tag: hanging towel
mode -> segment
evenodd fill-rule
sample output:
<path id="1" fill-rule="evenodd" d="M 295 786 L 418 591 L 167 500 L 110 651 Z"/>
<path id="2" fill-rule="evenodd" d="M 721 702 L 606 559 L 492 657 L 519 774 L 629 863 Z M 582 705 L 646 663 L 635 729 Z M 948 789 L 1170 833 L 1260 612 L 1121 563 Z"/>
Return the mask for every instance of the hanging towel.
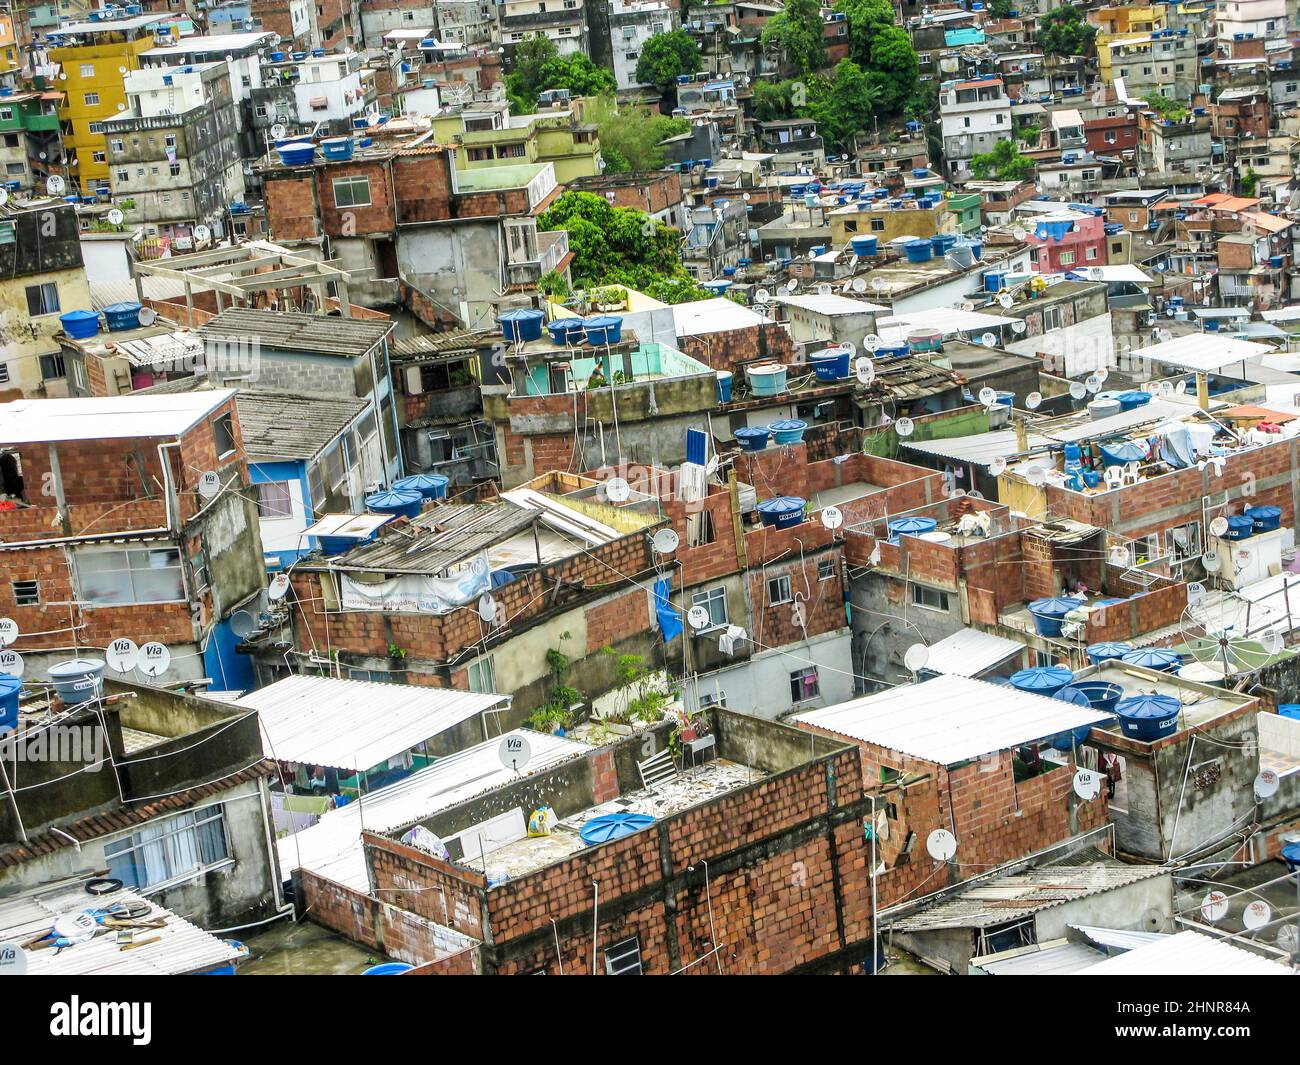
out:
<path id="1" fill-rule="evenodd" d="M 665 577 L 655 581 L 653 593 L 656 615 L 665 643 L 670 642 L 682 632 L 682 622 L 680 613 L 672 607 L 668 599 L 670 588 L 670 578 Z"/>

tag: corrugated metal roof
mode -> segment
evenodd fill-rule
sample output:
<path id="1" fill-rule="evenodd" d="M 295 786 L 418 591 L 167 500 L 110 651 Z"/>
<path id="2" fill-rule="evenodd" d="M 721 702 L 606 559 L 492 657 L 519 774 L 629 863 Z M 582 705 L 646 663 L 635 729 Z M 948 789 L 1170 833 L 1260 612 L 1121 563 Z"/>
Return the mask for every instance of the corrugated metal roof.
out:
<path id="1" fill-rule="evenodd" d="M 945 675 L 917 684 L 909 684 L 795 716 L 794 721 L 810 724 L 837 734 L 942 765 L 949 766 L 1109 720 L 1104 714 L 1016 689 L 956 675 Z"/>
<path id="2" fill-rule="evenodd" d="M 227 342 L 233 337 L 256 341 L 262 348 L 316 354 L 355 357 L 363 355 L 383 340 L 394 327 L 392 321 L 250 308 L 231 308 L 215 316 L 196 331 L 204 341 Z"/>
<path id="3" fill-rule="evenodd" d="M 1063 903 L 1090 897 L 1156 876 L 1169 876 L 1168 871 L 1155 866 L 1132 866 L 1115 863 L 1095 863 L 1084 866 L 1050 866 L 983 881 L 926 908 L 889 922 L 892 931 L 920 932 L 962 928 L 979 928 L 1011 922 Z"/>
<path id="4" fill-rule="evenodd" d="M 1054 940 L 1047 943 L 991 955 L 972 957 L 969 964 L 989 975 L 1010 976 L 1071 975 L 1096 963 L 1104 957 L 1098 950 L 1085 944 L 1071 943 L 1065 940 Z"/>
<path id="5" fill-rule="evenodd" d="M 926 669 L 940 674 L 972 677 L 1005 661 L 1009 658 L 1024 651 L 1025 645 L 1016 641 L 967 627 L 930 646 Z"/>
<path id="6" fill-rule="evenodd" d="M 359 546 L 330 562 L 330 567 L 378 572 L 435 574 L 519 533 L 541 517 L 540 512 L 526 510 L 507 501 L 470 504 L 438 504 L 411 520 L 407 535 L 392 535 Z"/>
<path id="7" fill-rule="evenodd" d="M 32 443 L 89 440 L 179 437 L 236 394 L 231 388 L 179 394 L 20 400 L 0 405 L 0 444 L 17 445 Z"/>
<path id="8" fill-rule="evenodd" d="M 138 932 L 134 949 L 123 951 L 113 934 L 104 934 L 57 952 L 53 949 L 25 950 L 28 975 L 79 976 L 83 975 L 144 976 L 182 975 L 217 968 L 243 956 L 243 952 L 179 916 L 126 889 L 94 897 L 87 895 L 84 881 L 74 881 L 64 885 L 0 901 L 0 943 L 22 944 L 49 932 L 57 918 L 91 908 L 101 908 L 119 904 L 143 904 L 149 907 L 145 920 L 166 919 L 162 928 Z"/>
<path id="9" fill-rule="evenodd" d="M 267 749 L 275 759 L 352 770 L 367 770 L 493 707 L 509 703 L 506 696 L 420 686 L 371 682 L 304 675 L 289 677 L 242 696 L 234 705 L 256 710 Z"/>
<path id="10" fill-rule="evenodd" d="M 315 458 L 369 405 L 363 400 L 335 395 L 326 396 L 267 391 L 251 391 L 241 389 L 236 398 L 241 434 L 249 461 L 268 462 Z"/>
<path id="11" fill-rule="evenodd" d="M 477 350 L 483 338 L 489 335 L 488 330 L 469 330 L 443 333 L 422 333 L 412 336 L 394 339 L 390 344 L 390 353 L 394 361 L 428 362 L 461 358 L 466 354 Z"/>
<path id="12" fill-rule="evenodd" d="M 1136 426 L 1194 414 L 1196 409 L 1192 404 L 1152 398 L 1149 402 L 1133 409 L 1104 418 L 1086 420 L 1059 428 L 1040 426 L 1039 430 L 1044 437 L 1060 442 L 1075 442 L 1086 439 L 1098 439 L 1110 434 L 1124 432 Z"/>
<path id="13" fill-rule="evenodd" d="M 520 775 L 503 765 L 497 751 L 503 737 L 497 737 L 441 760 L 394 784 L 323 815 L 315 826 L 277 840 L 281 871 L 284 876 L 301 867 L 358 891 L 369 892 L 369 880 L 360 841 L 361 830 L 384 833 L 403 828 L 486 792 L 520 779 Z M 530 731 L 518 730 L 507 735 L 524 735 L 532 753 L 523 775 L 533 775 L 592 750 L 592 746 L 568 739 Z"/>
<path id="14" fill-rule="evenodd" d="M 1081 975 L 1123 976 L 1142 975 L 1166 975 L 1175 976 L 1296 975 L 1291 968 L 1224 941 L 1193 931 L 1184 931 L 1105 960 L 1083 971 Z"/>
<path id="15" fill-rule="evenodd" d="M 1130 352 L 1132 356 L 1203 372 L 1212 372 L 1270 351 L 1266 345 L 1237 340 L 1219 333 L 1192 333 Z"/>
<path id="16" fill-rule="evenodd" d="M 1018 453 L 1015 430 L 999 430 L 969 436 L 920 441 L 906 439 L 901 442 L 906 448 L 943 458 L 988 467 L 995 458 L 1009 458 Z M 1036 432 L 1029 432 L 1027 439 L 1030 452 L 1047 449 L 1050 442 L 1046 437 Z"/>

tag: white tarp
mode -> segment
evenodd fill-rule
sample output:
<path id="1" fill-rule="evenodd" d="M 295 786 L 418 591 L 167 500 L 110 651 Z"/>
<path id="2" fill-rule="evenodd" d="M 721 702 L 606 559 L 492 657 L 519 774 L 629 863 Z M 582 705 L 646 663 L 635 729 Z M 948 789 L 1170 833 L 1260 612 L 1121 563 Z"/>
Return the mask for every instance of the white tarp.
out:
<path id="1" fill-rule="evenodd" d="M 343 609 L 443 614 L 474 602 L 491 588 L 491 576 L 487 555 L 483 554 L 473 560 L 470 565 L 446 578 L 434 578 L 419 574 L 398 576 L 376 583 L 363 582 L 343 573 L 339 574 L 340 601 Z"/>

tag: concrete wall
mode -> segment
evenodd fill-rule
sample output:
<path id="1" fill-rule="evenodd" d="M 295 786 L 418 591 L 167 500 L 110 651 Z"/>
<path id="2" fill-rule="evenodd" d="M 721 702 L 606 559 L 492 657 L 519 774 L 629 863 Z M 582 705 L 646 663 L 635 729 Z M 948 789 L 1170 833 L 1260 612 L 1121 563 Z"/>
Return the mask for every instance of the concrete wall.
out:
<path id="1" fill-rule="evenodd" d="M 731 710 L 773 720 L 797 710 L 803 711 L 831 705 L 853 698 L 854 690 L 849 629 L 845 628 L 799 643 L 756 654 L 747 662 L 696 677 L 688 683 L 686 694 L 691 705 L 698 705 L 699 696 L 717 697 Z M 810 665 L 818 668 L 819 695 L 813 699 L 796 704 L 791 701 L 790 673 Z"/>

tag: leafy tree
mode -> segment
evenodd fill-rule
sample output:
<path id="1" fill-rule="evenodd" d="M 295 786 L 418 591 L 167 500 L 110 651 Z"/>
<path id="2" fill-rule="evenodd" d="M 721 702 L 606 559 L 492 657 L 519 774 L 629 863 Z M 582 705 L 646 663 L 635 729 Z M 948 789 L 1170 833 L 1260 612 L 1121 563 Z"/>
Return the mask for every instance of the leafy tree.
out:
<path id="1" fill-rule="evenodd" d="M 895 13 L 891 0 L 836 0 L 834 10 L 845 15 L 848 26 L 850 57 L 865 68 L 870 65 L 872 41 L 884 29 L 895 26 Z"/>
<path id="2" fill-rule="evenodd" d="M 784 10 L 768 20 L 761 35 L 762 49 L 780 52 L 792 67 L 805 76 L 820 69 L 826 64 L 826 50 L 824 38 L 824 25 L 818 0 L 787 0 Z"/>
<path id="3" fill-rule="evenodd" d="M 875 107 L 881 117 L 892 117 L 914 108 L 920 87 L 918 58 L 907 32 L 895 24 L 895 12 L 890 0 L 840 0 L 833 6 L 836 11 L 845 14 L 848 28 L 850 58 L 866 73 L 869 82 L 877 92 Z"/>
<path id="4" fill-rule="evenodd" d="M 1015 135 L 1018 140 L 1028 146 L 1037 146 L 1041 136 L 1042 128 L 1037 125 L 1027 124 L 1019 126 L 1015 130 Z"/>
<path id="5" fill-rule="evenodd" d="M 640 290 L 650 297 L 666 304 L 677 304 L 714 298 L 713 292 L 701 286 L 689 276 L 678 276 L 671 278 L 657 278 L 644 285 Z"/>
<path id="6" fill-rule="evenodd" d="M 1024 180 L 1033 174 L 1035 166 L 1034 160 L 1027 156 L 1020 154 L 1012 140 L 1000 140 L 990 152 L 976 155 L 972 158 L 971 169 L 977 178 L 982 179 L 993 177 L 999 180 Z"/>
<path id="7" fill-rule="evenodd" d="M 584 52 L 560 56 L 554 43 L 542 35 L 533 35 L 520 43 L 516 50 L 513 68 L 506 78 L 507 95 L 514 109 L 523 114 L 535 110 L 539 92 L 550 89 L 567 89 L 577 97 L 612 93 L 617 89 L 616 81 L 611 71 L 596 65 Z"/>
<path id="8" fill-rule="evenodd" d="M 1037 39 L 1039 46 L 1045 54 L 1059 56 L 1088 56 L 1094 53 L 1097 28 L 1088 24 L 1077 7 L 1063 6 L 1048 13 L 1041 19 Z"/>
<path id="9" fill-rule="evenodd" d="M 644 106 L 618 105 L 613 96 L 605 96 L 585 107 L 585 120 L 597 126 L 606 173 L 640 172 L 662 169 L 665 154 L 660 146 L 666 138 L 689 131 L 691 125 L 687 120 L 654 113 Z"/>
<path id="10" fill-rule="evenodd" d="M 1011 0 L 993 0 L 988 6 L 989 11 L 993 18 L 998 19 L 1006 19 L 1011 18 L 1013 9 Z"/>
<path id="11" fill-rule="evenodd" d="M 793 79 L 779 82 L 757 81 L 753 84 L 754 101 L 756 118 L 761 122 L 793 117 L 795 110 L 792 97 L 794 83 Z"/>
<path id="12" fill-rule="evenodd" d="M 1179 122 L 1186 118 L 1188 111 L 1186 103 L 1172 99 L 1158 92 L 1152 92 L 1143 97 L 1143 102 L 1162 119 Z"/>
<path id="13" fill-rule="evenodd" d="M 1252 166 L 1240 182 L 1240 190 L 1242 196 L 1255 198 L 1258 188 L 1259 176 Z"/>
<path id="14" fill-rule="evenodd" d="M 678 75 L 696 73 L 702 66 L 701 52 L 693 38 L 685 30 L 677 29 L 670 32 L 655 35 L 649 38 L 644 45 L 634 73 L 635 80 L 639 83 L 653 85 L 665 91 L 673 89 Z"/>
<path id="15" fill-rule="evenodd" d="M 846 59 L 837 64 L 832 80 L 819 79 L 814 98 L 808 110 L 817 123 L 818 131 L 828 143 L 846 151 L 853 150 L 856 135 L 871 124 L 873 114 L 883 95 L 882 89 L 855 63 Z"/>

